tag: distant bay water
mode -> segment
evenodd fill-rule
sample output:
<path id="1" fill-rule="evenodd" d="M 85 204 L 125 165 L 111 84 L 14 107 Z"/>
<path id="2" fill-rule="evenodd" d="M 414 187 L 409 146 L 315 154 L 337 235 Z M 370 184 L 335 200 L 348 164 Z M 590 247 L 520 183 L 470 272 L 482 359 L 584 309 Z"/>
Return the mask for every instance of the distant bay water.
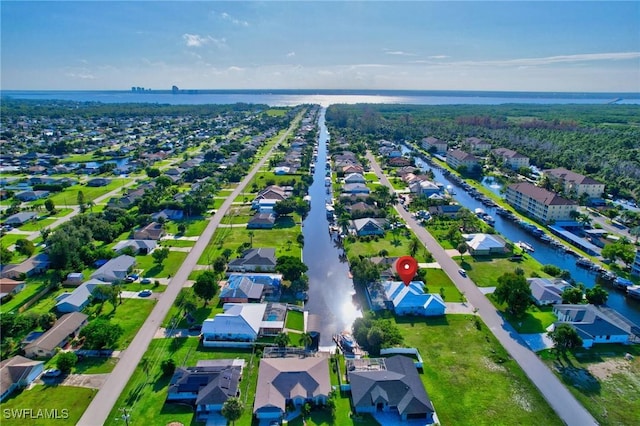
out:
<path id="1" fill-rule="evenodd" d="M 229 104 L 240 103 L 263 104 L 271 106 L 290 106 L 302 104 L 319 104 L 325 106 L 333 104 L 351 104 L 364 103 L 389 104 L 446 105 L 550 104 L 640 104 L 640 93 L 583 93 L 555 92 L 506 92 L 484 91 L 432 91 L 358 90 L 182 90 L 176 93 L 168 90 L 130 91 L 23 91 L 5 90 L 0 92 L 0 96 L 18 99 L 43 100 L 60 100 L 84 102 L 177 104 Z"/>

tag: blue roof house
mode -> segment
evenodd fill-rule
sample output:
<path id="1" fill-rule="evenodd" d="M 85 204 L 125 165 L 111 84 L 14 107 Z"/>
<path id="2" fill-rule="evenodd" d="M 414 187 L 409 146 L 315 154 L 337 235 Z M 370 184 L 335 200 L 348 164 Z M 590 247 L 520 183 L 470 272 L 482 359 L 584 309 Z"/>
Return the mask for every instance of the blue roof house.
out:
<path id="1" fill-rule="evenodd" d="M 92 294 L 96 287 L 102 285 L 109 285 L 111 284 L 96 279 L 92 279 L 79 286 L 72 292 L 67 292 L 63 293 L 56 298 L 57 302 L 55 306 L 57 311 L 61 313 L 80 312 L 89 304 L 92 298 Z"/>
<path id="2" fill-rule="evenodd" d="M 392 310 L 398 315 L 440 316 L 445 314 L 446 306 L 440 295 L 425 293 L 423 289 L 424 285 L 423 281 L 412 281 L 408 286 L 399 281 L 388 281 L 382 284 L 387 300 L 387 307 Z"/>

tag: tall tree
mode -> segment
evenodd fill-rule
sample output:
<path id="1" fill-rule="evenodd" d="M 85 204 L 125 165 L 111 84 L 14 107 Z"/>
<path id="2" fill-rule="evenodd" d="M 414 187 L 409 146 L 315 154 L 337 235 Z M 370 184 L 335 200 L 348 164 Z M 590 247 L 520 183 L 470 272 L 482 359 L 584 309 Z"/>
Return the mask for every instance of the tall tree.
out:
<path id="1" fill-rule="evenodd" d="M 162 266 L 164 262 L 167 258 L 169 255 L 169 248 L 165 247 L 161 248 L 159 248 L 153 251 L 152 254 L 154 261 L 157 265 Z"/>
<path id="2" fill-rule="evenodd" d="M 203 271 L 198 277 L 192 288 L 196 295 L 204 300 L 204 306 L 216 295 L 218 289 L 216 275 L 211 271 Z"/>
<path id="3" fill-rule="evenodd" d="M 521 316 L 525 313 L 531 302 L 531 290 L 524 275 L 520 275 L 513 272 L 502 274 L 498 279 L 496 289 L 494 293 L 496 300 L 500 303 L 506 303 L 508 312 L 517 317 Z"/>
<path id="4" fill-rule="evenodd" d="M 601 305 L 606 304 L 609 295 L 607 291 L 603 287 L 599 285 L 595 285 L 594 287 L 586 290 L 586 298 L 589 303 L 596 305 Z"/>
<path id="5" fill-rule="evenodd" d="M 237 397 L 229 397 L 224 403 L 222 407 L 221 414 L 233 425 L 235 425 L 235 421 L 239 419 L 242 415 L 244 408 L 242 401 Z"/>
<path id="6" fill-rule="evenodd" d="M 290 343 L 290 339 L 288 334 L 284 332 L 279 332 L 274 339 L 274 341 L 277 345 L 278 347 L 283 348 L 289 345 Z"/>
<path id="7" fill-rule="evenodd" d="M 553 331 L 548 332 L 549 338 L 553 341 L 557 356 L 564 356 L 568 350 L 581 346 L 583 342 L 581 337 L 578 334 L 574 327 L 566 323 L 560 323 L 554 327 Z"/>
<path id="8" fill-rule="evenodd" d="M 583 293 L 581 288 L 575 287 L 568 287 L 563 291 L 562 296 L 562 303 L 575 304 L 582 303 L 583 299 Z"/>

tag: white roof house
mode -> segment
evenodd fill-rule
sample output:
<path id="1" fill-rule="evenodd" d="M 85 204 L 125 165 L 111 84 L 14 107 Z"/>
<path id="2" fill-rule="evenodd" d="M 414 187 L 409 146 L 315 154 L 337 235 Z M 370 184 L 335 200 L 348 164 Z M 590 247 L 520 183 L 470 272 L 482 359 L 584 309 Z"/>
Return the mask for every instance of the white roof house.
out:
<path id="1" fill-rule="evenodd" d="M 464 234 L 463 236 L 469 249 L 470 254 L 475 255 L 487 255 L 495 253 L 499 253 L 502 254 L 506 252 L 506 243 L 503 238 L 495 234 Z"/>
<path id="2" fill-rule="evenodd" d="M 63 313 L 78 312 L 85 308 L 89 303 L 94 290 L 97 286 L 104 285 L 112 285 L 110 284 L 96 279 L 92 279 L 85 282 L 70 293 L 68 292 L 63 293 L 56 298 L 57 302 L 55 306 L 57 311 Z"/>
<path id="3" fill-rule="evenodd" d="M 96 279 L 108 282 L 112 282 L 125 279 L 129 272 L 135 264 L 135 258 L 127 255 L 122 255 L 112 259 L 111 259 L 97 270 L 91 276 L 92 279 Z"/>
<path id="4" fill-rule="evenodd" d="M 224 312 L 216 315 L 213 319 L 208 319 L 203 322 L 202 330 L 203 340 L 203 346 L 209 346 L 206 342 L 218 340 L 253 341 L 257 339 L 262 323 L 267 306 L 266 304 L 244 303 L 228 303 L 223 306 Z"/>

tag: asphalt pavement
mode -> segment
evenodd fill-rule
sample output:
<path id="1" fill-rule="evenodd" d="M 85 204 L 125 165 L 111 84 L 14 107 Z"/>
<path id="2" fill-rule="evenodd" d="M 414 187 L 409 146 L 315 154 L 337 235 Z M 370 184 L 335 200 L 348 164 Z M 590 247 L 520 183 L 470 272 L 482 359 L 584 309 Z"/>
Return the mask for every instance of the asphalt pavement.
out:
<path id="1" fill-rule="evenodd" d="M 586 426 L 598 424 L 588 411 L 582 406 L 561 382 L 527 345 L 524 341 L 508 322 L 504 319 L 470 278 L 461 276 L 458 272 L 459 266 L 445 251 L 430 233 L 423 227 L 403 208 L 396 206 L 396 210 L 441 266 L 457 287 L 474 307 L 478 309 L 477 313 L 483 320 L 510 355 L 517 362 L 557 414 L 569 426 Z M 382 183 L 387 186 L 393 191 L 393 187 L 382 171 L 379 165 L 371 153 L 367 153 L 367 157 L 374 171 Z"/>

